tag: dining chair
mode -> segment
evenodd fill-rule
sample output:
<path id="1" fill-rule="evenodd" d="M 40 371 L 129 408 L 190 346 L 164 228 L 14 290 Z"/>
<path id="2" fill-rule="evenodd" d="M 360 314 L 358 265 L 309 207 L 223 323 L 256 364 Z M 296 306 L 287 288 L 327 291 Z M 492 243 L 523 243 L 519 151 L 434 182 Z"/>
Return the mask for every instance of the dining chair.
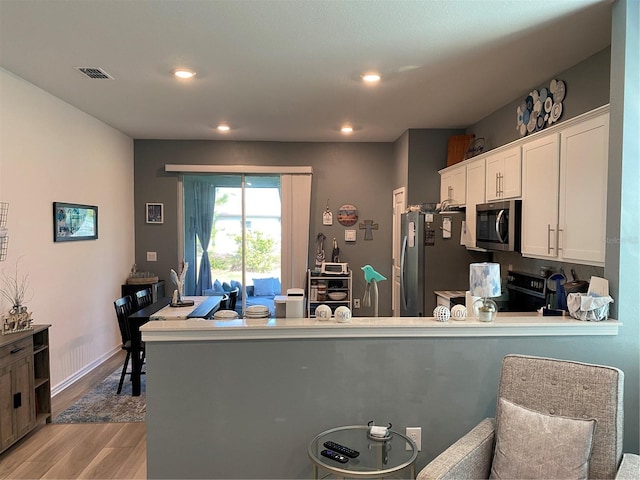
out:
<path id="1" fill-rule="evenodd" d="M 235 286 L 235 288 L 231 290 L 227 293 L 229 297 L 226 309 L 230 310 L 234 310 L 236 309 L 236 305 L 239 292 L 239 288 Z"/>
<path id="2" fill-rule="evenodd" d="M 229 300 L 229 295 L 225 293 L 226 294 L 222 294 L 219 306 L 219 310 L 225 310 L 228 308 Z"/>
<path id="3" fill-rule="evenodd" d="M 126 351 L 126 355 L 123 366 L 117 391 L 117 395 L 121 393 L 125 376 L 128 373 L 127 370 L 132 351 L 130 328 L 128 318 L 133 311 L 133 302 L 130 296 L 125 296 L 115 300 L 114 305 L 116 313 L 122 341 L 121 348 Z M 143 351 L 142 355 L 144 360 L 144 344 L 142 345 Z"/>
<path id="4" fill-rule="evenodd" d="M 152 292 L 150 288 L 146 288 L 141 290 L 136 291 L 135 296 L 136 306 L 135 311 L 139 310 L 149 305 L 153 302 Z"/>

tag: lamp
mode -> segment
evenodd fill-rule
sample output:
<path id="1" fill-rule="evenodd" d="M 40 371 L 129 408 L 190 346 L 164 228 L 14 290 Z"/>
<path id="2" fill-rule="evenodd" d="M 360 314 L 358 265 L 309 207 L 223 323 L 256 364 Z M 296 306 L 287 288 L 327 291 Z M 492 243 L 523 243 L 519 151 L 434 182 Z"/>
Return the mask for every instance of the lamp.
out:
<path id="1" fill-rule="evenodd" d="M 374 317 L 378 317 L 378 292 L 377 281 L 387 280 L 385 277 L 376 271 L 370 265 L 366 265 L 360 268 L 364 271 L 364 277 L 367 284 L 365 288 L 365 292 L 363 298 L 363 306 L 368 307 L 373 303 L 374 308 Z M 373 302 L 371 292 L 373 287 Z"/>
<path id="2" fill-rule="evenodd" d="M 470 266 L 470 291 L 472 296 L 481 297 L 473 305 L 473 310 L 475 315 L 480 321 L 487 322 L 492 322 L 498 311 L 497 305 L 490 297 L 497 297 L 501 295 L 501 286 L 500 265 L 497 263 L 485 263 L 472 263 Z"/>

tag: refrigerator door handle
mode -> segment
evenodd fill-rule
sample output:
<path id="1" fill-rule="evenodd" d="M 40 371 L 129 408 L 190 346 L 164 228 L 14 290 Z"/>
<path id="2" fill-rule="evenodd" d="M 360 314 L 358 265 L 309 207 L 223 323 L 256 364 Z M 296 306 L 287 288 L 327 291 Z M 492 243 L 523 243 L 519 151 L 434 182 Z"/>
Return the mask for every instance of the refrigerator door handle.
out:
<path id="1" fill-rule="evenodd" d="M 402 240 L 401 255 L 400 273 L 400 277 L 401 295 L 404 308 L 408 307 L 407 306 L 407 291 L 405 283 L 405 269 L 406 259 L 407 251 L 406 253 L 408 239 L 405 235 Z"/>

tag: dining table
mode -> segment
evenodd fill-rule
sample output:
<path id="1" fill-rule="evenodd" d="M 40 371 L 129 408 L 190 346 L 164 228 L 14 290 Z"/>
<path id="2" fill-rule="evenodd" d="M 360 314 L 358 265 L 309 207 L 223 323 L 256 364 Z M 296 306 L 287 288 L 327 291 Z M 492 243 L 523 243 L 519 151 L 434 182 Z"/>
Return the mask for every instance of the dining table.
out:
<path id="1" fill-rule="evenodd" d="M 193 301 L 193 305 L 182 305 L 172 306 L 172 298 L 160 298 L 155 302 L 131 314 L 128 318 L 131 341 L 131 348 L 132 368 L 131 372 L 132 390 L 132 396 L 140 396 L 141 390 L 141 379 L 143 359 L 142 355 L 143 347 L 140 327 L 150 321 L 177 320 L 186 320 L 192 318 L 199 318 L 210 319 L 220 307 L 222 296 L 185 296 L 184 300 Z"/>

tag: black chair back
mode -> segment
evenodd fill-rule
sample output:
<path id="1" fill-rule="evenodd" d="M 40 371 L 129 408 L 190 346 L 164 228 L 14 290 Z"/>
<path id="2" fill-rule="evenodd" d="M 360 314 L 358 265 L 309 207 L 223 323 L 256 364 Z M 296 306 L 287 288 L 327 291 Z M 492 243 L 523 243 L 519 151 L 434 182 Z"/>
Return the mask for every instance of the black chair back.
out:
<path id="1" fill-rule="evenodd" d="M 153 303 L 152 294 L 151 289 L 148 288 L 137 291 L 135 294 L 136 304 L 136 311 L 141 309 Z"/>
<path id="2" fill-rule="evenodd" d="M 239 292 L 239 288 L 237 287 L 227 293 L 229 297 L 229 300 L 228 300 L 226 309 L 231 310 L 235 310 L 238 296 Z"/>
<path id="3" fill-rule="evenodd" d="M 133 311 L 133 303 L 130 296 L 126 296 L 118 299 L 114 302 L 114 305 L 117 317 L 123 345 L 131 340 L 128 318 Z"/>
<path id="4" fill-rule="evenodd" d="M 225 294 L 222 295 L 221 298 L 219 306 L 219 310 L 225 310 L 228 308 L 229 300 L 229 295 L 225 293 Z"/>

